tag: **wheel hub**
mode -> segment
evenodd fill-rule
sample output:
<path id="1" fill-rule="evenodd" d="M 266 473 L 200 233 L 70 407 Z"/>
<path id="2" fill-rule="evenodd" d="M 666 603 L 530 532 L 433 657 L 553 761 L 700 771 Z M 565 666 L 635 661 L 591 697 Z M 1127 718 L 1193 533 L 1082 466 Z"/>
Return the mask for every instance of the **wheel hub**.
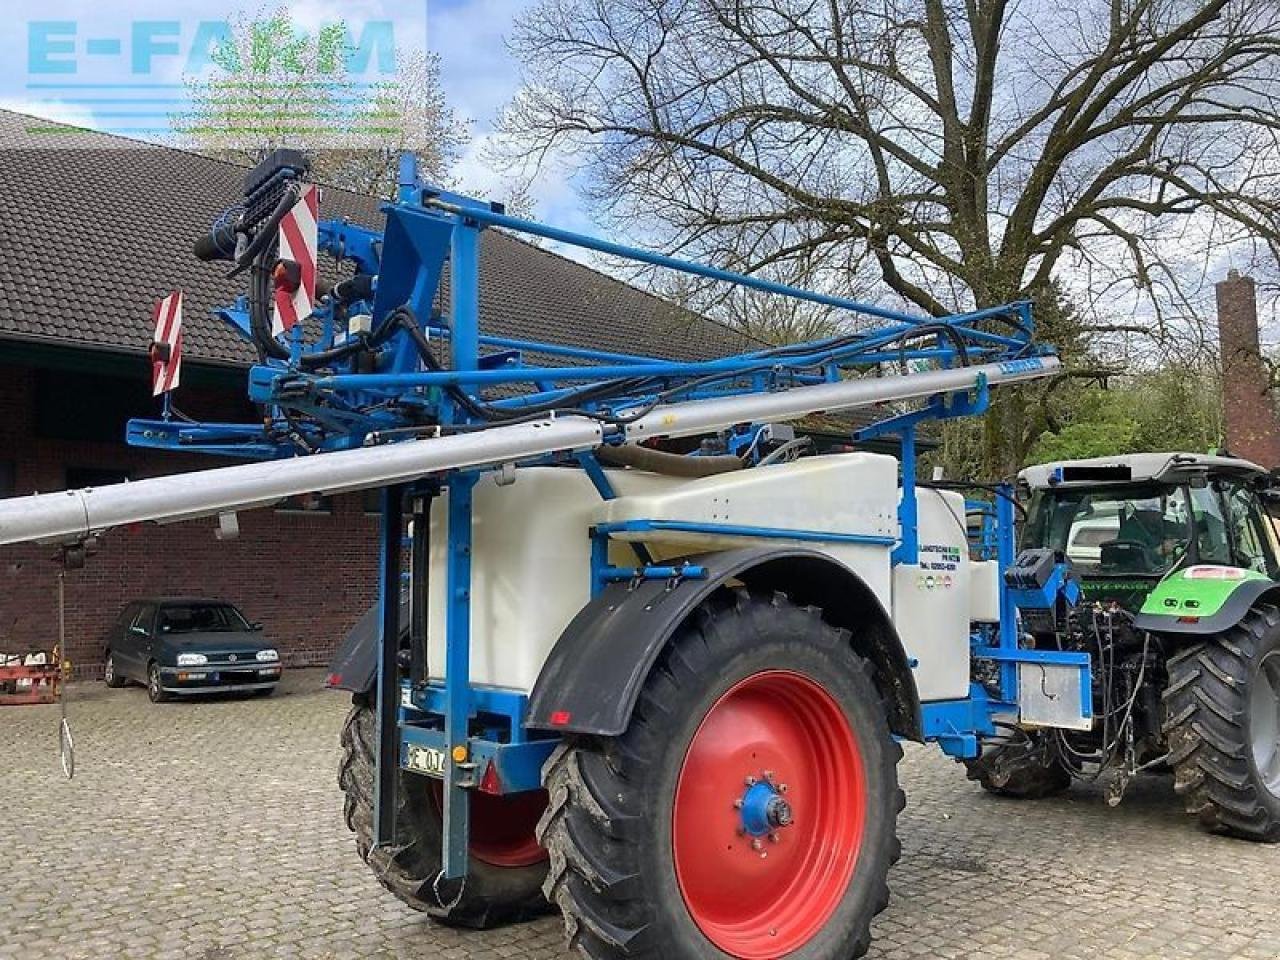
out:
<path id="1" fill-rule="evenodd" d="M 768 835 L 778 840 L 777 830 L 791 826 L 795 820 L 792 806 L 783 795 L 787 784 L 775 785 L 771 775 L 762 780 L 747 777 L 747 787 L 743 795 L 734 805 L 740 812 L 739 834 L 757 837 Z"/>

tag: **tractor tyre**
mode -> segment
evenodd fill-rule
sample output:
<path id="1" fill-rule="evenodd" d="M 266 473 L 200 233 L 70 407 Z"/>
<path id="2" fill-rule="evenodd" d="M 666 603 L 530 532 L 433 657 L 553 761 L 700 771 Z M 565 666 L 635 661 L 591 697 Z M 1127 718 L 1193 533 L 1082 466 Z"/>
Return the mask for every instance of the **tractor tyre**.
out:
<path id="1" fill-rule="evenodd" d="M 793 955 L 810 960 L 846 960 L 867 952 L 872 918 L 888 904 L 887 872 L 901 852 L 894 825 L 905 800 L 895 773 L 902 751 L 892 738 L 870 665 L 853 651 L 848 633 L 826 624 L 817 608 L 797 608 L 783 596 L 723 590 L 704 603 L 678 630 L 645 680 L 627 731 L 616 738 L 572 736 L 549 758 L 543 773 L 551 799 L 537 832 L 552 859 L 545 894 L 562 909 L 569 944 L 591 960 L 638 958 L 645 960 L 756 960 Z"/>
<path id="2" fill-rule="evenodd" d="M 534 838 L 534 827 L 546 804 L 543 791 L 500 797 L 473 793 L 471 800 L 471 845 L 466 882 L 440 881 L 442 841 L 442 791 L 439 781 L 413 774 L 401 773 L 398 782 L 394 843 L 389 847 L 373 849 L 373 810 L 377 717 L 372 695 L 356 694 L 341 735 L 342 751 L 339 784 L 344 793 L 344 813 L 347 826 L 355 835 L 357 850 L 383 886 L 403 902 L 447 925 L 481 929 L 525 920 L 551 912 L 540 888 L 547 873 L 547 856 Z"/>
<path id="3" fill-rule="evenodd" d="M 1177 793 L 1185 799 L 1187 809 L 1206 829 L 1250 840 L 1272 843 L 1280 841 L 1280 609 L 1269 604 L 1253 608 L 1237 625 L 1178 652 L 1168 662 L 1169 683 L 1163 695 L 1166 733 Z"/>
<path id="4" fill-rule="evenodd" d="M 1047 741 L 1035 733 L 1028 733 L 1026 739 L 1013 743 L 986 743 L 979 758 L 964 761 L 968 778 L 978 782 L 984 790 L 1002 797 L 1027 800 L 1048 798 L 1065 792 L 1071 784 L 1071 775 L 1049 751 Z"/>

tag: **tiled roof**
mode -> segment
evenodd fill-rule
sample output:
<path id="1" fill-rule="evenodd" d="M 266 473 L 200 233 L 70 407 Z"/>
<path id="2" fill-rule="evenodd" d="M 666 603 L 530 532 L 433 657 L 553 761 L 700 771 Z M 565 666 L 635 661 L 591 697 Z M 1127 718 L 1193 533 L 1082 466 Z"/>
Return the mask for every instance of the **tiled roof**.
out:
<path id="1" fill-rule="evenodd" d="M 185 342 L 189 359 L 212 362 L 251 363 L 254 352 L 209 311 L 242 293 L 241 281 L 224 279 L 225 265 L 200 264 L 191 254 L 191 244 L 240 193 L 245 169 L 233 164 L 70 127 L 39 133 L 28 132 L 33 125 L 50 126 L 18 113 L 0 112 L 0 337 L 142 353 L 150 341 L 152 303 L 175 287 L 187 292 Z M 577 263 L 496 230 L 484 233 L 481 260 L 481 325 L 485 333 L 681 359 L 704 359 L 758 346 L 739 333 Z M 322 214 L 380 226 L 378 202 L 368 197 L 328 188 Z"/>

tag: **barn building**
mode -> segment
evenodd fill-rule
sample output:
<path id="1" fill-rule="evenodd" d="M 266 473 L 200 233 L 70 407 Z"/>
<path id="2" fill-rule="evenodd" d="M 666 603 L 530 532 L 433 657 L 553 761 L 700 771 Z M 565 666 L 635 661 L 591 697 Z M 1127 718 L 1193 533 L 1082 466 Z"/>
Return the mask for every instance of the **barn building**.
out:
<path id="1" fill-rule="evenodd" d="M 218 465 L 216 458 L 132 449 L 122 440 L 129 417 L 157 415 L 146 354 L 151 339 L 153 302 L 174 289 L 186 291 L 184 368 L 176 406 L 190 417 L 251 420 L 255 413 L 245 400 L 245 372 L 255 358 L 252 349 L 209 312 L 241 292 L 238 281 L 224 279 L 225 269 L 197 262 L 190 245 L 240 193 L 245 169 L 217 160 L 69 127 L 51 133 L 47 122 L 0 110 L 0 333 L 0 497 L 107 484 Z M 84 568 L 67 574 L 68 654 L 82 677 L 100 673 L 102 633 L 128 599 L 155 595 L 198 595 L 231 599 L 263 625 L 289 665 L 319 664 L 376 594 L 377 496 L 354 494 L 242 513 L 240 539 L 220 543 L 212 520 L 110 531 Z M 511 235 L 489 230 L 482 246 L 481 328 L 486 333 L 691 361 L 736 352 L 754 345 L 727 328 Z M 54 550 L 46 545 L 0 549 L 0 650 L 50 649 L 56 632 Z M 381 221 L 377 200 L 332 189 L 325 191 L 323 215 L 377 226 Z"/>

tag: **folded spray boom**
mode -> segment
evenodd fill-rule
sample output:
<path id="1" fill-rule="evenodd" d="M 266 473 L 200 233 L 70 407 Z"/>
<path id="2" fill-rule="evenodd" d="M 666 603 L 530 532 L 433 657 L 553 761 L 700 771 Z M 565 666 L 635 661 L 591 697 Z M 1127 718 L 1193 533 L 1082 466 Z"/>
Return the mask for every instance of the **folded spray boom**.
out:
<path id="1" fill-rule="evenodd" d="M 343 451 L 192 472 L 100 488 L 68 491 L 0 501 L 0 543 L 76 540 L 113 527 L 142 522 L 172 522 L 273 504 L 289 497 L 311 493 L 334 494 L 389 485 L 454 470 L 525 462 L 594 449 L 603 445 L 700 434 L 748 421 L 782 421 L 820 412 L 837 412 L 889 401 L 900 401 L 1053 375 L 1060 365 L 1056 357 L 1037 357 L 1001 363 L 793 388 L 787 391 L 660 405 L 630 423 L 615 428 L 587 416 L 571 415 Z"/>

